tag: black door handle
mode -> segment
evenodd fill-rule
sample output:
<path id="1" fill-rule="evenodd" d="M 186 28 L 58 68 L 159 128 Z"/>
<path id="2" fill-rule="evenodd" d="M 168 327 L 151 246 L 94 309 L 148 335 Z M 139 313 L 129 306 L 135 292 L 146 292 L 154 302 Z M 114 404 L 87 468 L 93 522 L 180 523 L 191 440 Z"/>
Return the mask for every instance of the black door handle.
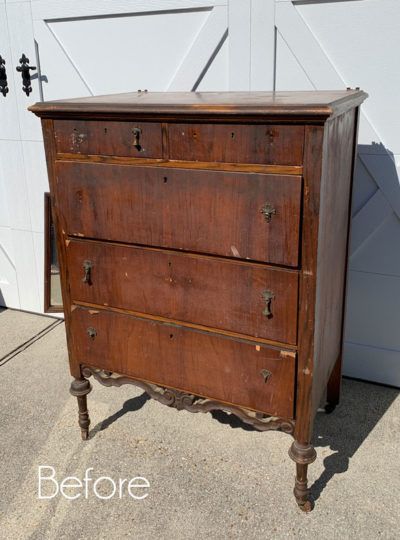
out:
<path id="1" fill-rule="evenodd" d="M 23 85 L 22 88 L 28 97 L 31 91 L 32 92 L 30 71 L 38 69 L 34 66 L 29 66 L 29 59 L 23 53 L 19 61 L 21 65 L 16 67 L 17 72 L 21 72 Z"/>
<path id="2" fill-rule="evenodd" d="M 6 70 L 5 65 L 6 63 L 0 54 L 0 91 L 3 95 L 5 97 L 9 90 L 8 86 Z"/>

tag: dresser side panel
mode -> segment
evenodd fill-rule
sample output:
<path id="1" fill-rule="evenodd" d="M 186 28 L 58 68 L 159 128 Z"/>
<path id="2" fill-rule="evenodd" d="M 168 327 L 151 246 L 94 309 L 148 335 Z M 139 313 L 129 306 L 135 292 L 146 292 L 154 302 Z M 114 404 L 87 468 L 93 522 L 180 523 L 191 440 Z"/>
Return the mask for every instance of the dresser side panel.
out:
<path id="1" fill-rule="evenodd" d="M 305 126 L 305 133 L 302 214 L 301 258 L 301 269 L 299 279 L 298 349 L 298 357 L 296 395 L 296 414 L 295 437 L 299 443 L 307 444 L 311 441 L 313 419 L 312 398 L 314 351 L 314 332 L 316 297 L 317 259 L 318 234 L 320 203 L 320 190 L 322 170 L 324 135 L 324 124 L 313 126 Z"/>
<path id="2" fill-rule="evenodd" d="M 55 187 L 56 183 L 55 160 L 56 162 L 56 143 L 54 133 L 54 123 L 52 119 L 42 119 L 42 129 L 45 149 L 51 201 L 53 222 L 55 227 L 58 259 L 59 261 L 61 286 L 67 343 L 70 365 L 70 370 L 72 375 L 77 378 L 81 377 L 79 364 L 73 361 L 73 357 L 72 334 L 70 326 L 71 306 L 71 301 L 70 297 L 68 269 L 66 255 L 66 233 L 60 221 L 60 205 L 62 201 L 57 200 Z"/>
<path id="3" fill-rule="evenodd" d="M 314 413 L 318 409 L 330 375 L 335 364 L 341 353 L 345 281 L 346 277 L 349 218 L 353 167 L 354 144 L 356 129 L 357 109 L 353 109 L 326 123 L 324 140 L 323 157 L 317 264 L 317 286 L 316 295 L 314 360 L 312 401 Z"/>

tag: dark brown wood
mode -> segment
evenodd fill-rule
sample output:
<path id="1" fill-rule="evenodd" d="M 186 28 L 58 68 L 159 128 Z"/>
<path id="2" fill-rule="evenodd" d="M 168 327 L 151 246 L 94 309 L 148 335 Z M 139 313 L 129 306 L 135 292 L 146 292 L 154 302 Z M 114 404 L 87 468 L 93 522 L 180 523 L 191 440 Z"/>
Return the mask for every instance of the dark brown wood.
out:
<path id="1" fill-rule="evenodd" d="M 159 92 L 138 92 L 118 94 L 111 96 L 98 96 L 57 101 L 39 102 L 28 108 L 39 116 L 56 118 L 62 116 L 67 117 L 102 118 L 113 117 L 126 119 L 130 116 L 155 118 L 162 120 L 182 115 L 187 120 L 198 118 L 224 121 L 228 118 L 238 121 L 257 120 L 265 123 L 267 117 L 269 122 L 275 122 L 277 118 L 284 119 L 289 122 L 320 122 L 341 114 L 361 104 L 367 96 L 365 92 L 357 90 L 336 90 L 331 91 L 261 92 L 179 92 L 173 93 Z"/>
<path id="2" fill-rule="evenodd" d="M 268 125 L 202 124 L 170 124 L 168 129 L 170 150 L 169 157 L 175 160 L 205 161 L 218 162 L 239 163 L 244 162 L 255 164 L 301 165 L 303 157 L 304 126 Z"/>
<path id="3" fill-rule="evenodd" d="M 76 161 L 96 163 L 103 163 L 125 165 L 138 165 L 142 166 L 149 165 L 154 167 L 195 169 L 240 172 L 245 172 L 269 174 L 280 175 L 301 175 L 303 171 L 303 166 L 281 165 L 271 165 L 248 163 L 205 162 L 199 161 L 193 162 L 185 160 L 176 160 L 145 158 L 123 157 L 83 154 L 63 153 L 58 153 L 56 158 L 60 161 Z"/>
<path id="4" fill-rule="evenodd" d="M 105 370 L 120 373 L 163 386 L 172 387 L 185 392 L 260 411 L 273 416 L 293 418 L 295 361 L 292 354 L 269 348 L 263 344 L 256 344 L 183 328 L 177 325 L 157 323 L 136 317 L 102 310 L 93 310 L 77 307 L 72 313 L 72 326 L 75 353 L 79 363 L 95 366 Z M 265 382 L 262 372 L 263 368 L 272 373 Z M 91 338 L 86 331 L 92 327 L 97 334 Z"/>
<path id="5" fill-rule="evenodd" d="M 87 440 L 89 435 L 89 428 L 90 422 L 89 413 L 87 407 L 87 395 L 92 389 L 90 382 L 84 378 L 75 379 L 71 382 L 70 392 L 73 396 L 77 397 L 78 404 L 79 418 L 78 422 L 81 429 L 81 436 L 83 440 Z"/>
<path id="6" fill-rule="evenodd" d="M 190 322 L 184 322 L 176 319 L 159 316 L 152 314 L 140 312 L 132 310 L 116 308 L 100 304 L 83 302 L 84 301 L 75 301 L 74 305 L 91 308 L 95 310 L 100 309 L 105 309 L 116 313 L 129 314 L 140 318 L 144 318 L 156 322 L 169 323 L 184 327 L 206 332 L 211 332 L 214 334 L 219 334 L 241 340 L 251 341 L 257 344 L 261 343 L 280 350 L 282 346 L 282 342 L 280 342 L 244 334 L 243 333 L 230 331 L 225 329 L 223 330 Z M 285 349 L 293 354 L 297 351 L 297 346 L 286 343 L 284 343 Z"/>
<path id="7" fill-rule="evenodd" d="M 115 156 L 141 158 L 163 158 L 161 123 L 120 122 L 110 121 L 94 121 L 88 122 L 76 120 L 54 120 L 54 130 L 57 152 L 84 154 L 97 154 Z M 135 146 L 134 129 L 140 129 L 139 144 Z"/>
<path id="8" fill-rule="evenodd" d="M 55 171 L 56 157 L 56 152 L 53 125 L 53 119 L 42 119 L 42 127 L 43 137 L 46 153 L 47 169 L 50 188 L 53 221 L 55 226 L 57 241 L 57 250 L 60 267 L 61 288 L 64 314 L 68 353 L 70 361 L 70 367 L 71 375 L 76 379 L 81 379 L 81 370 L 78 364 L 73 362 L 73 356 L 72 339 L 70 325 L 70 319 L 71 305 L 69 292 L 68 273 L 66 258 L 65 244 L 66 236 L 65 232 L 62 228 L 60 221 L 58 204 L 62 202 L 57 200 L 56 194 L 56 184 L 57 180 Z"/>
<path id="9" fill-rule="evenodd" d="M 79 404 L 81 429 L 86 437 L 88 428 L 86 393 L 78 395 L 91 375 L 107 386 L 134 383 L 162 403 L 195 412 L 223 409 L 261 430 L 280 429 L 295 436 L 288 455 L 296 462 L 295 499 L 303 511 L 312 510 L 306 469 L 317 457 L 311 441 L 315 413 L 325 389 L 331 408 L 339 400 L 346 256 L 352 171 L 354 167 L 358 109 L 367 94 L 352 90 L 327 92 L 132 94 L 36 104 L 30 109 L 42 117 L 51 192 L 56 223 L 71 375 Z M 147 144 L 138 157 L 132 130 L 139 122 Z"/>
<path id="10" fill-rule="evenodd" d="M 297 377 L 296 412 L 296 418 L 295 437 L 300 444 L 307 444 L 311 443 L 313 421 L 312 414 L 312 397 L 314 358 L 314 340 L 315 308 L 317 299 L 316 288 L 319 212 L 320 204 L 320 183 L 323 157 L 322 148 L 324 137 L 324 126 L 307 126 L 305 132 L 304 183 L 301 258 L 301 268 L 299 281 L 298 348 L 299 346 Z"/>
<path id="11" fill-rule="evenodd" d="M 343 293 L 345 285 L 350 193 L 354 150 L 353 137 L 356 127 L 356 111 L 352 110 L 328 122 L 325 128 L 324 153 L 325 157 L 322 170 L 321 187 L 323 194 L 320 205 L 319 233 L 317 263 L 317 297 L 315 317 L 314 376 L 320 383 L 313 385 L 312 403 L 314 415 L 319 406 L 330 375 L 337 360 L 341 355 L 342 345 L 342 329 L 344 301 Z"/>
<path id="12" fill-rule="evenodd" d="M 314 508 L 310 497 L 310 490 L 308 486 L 307 471 L 308 465 L 314 462 L 317 456 L 314 447 L 310 444 L 299 443 L 296 439 L 292 444 L 289 450 L 289 456 L 296 462 L 296 475 L 295 480 L 294 495 L 301 510 L 308 512 Z"/>
<path id="13" fill-rule="evenodd" d="M 57 198 L 63 202 L 60 214 L 64 230 L 70 235 L 215 254 L 224 256 L 296 266 L 298 262 L 301 178 L 296 176 L 284 176 L 192 170 L 181 170 L 145 167 L 137 167 L 69 162 L 57 162 Z M 262 213 L 265 203 L 271 203 L 276 212 L 268 223 Z"/>
<path id="14" fill-rule="evenodd" d="M 293 420 L 279 418 L 250 410 L 219 401 L 188 394 L 172 388 L 161 387 L 144 381 L 124 376 L 84 365 L 82 371 L 85 377 L 89 377 L 93 375 L 96 380 L 105 386 L 109 387 L 114 386 L 119 387 L 126 384 L 131 384 L 137 386 L 142 389 L 152 398 L 167 406 L 176 408 L 178 410 L 186 410 L 190 412 L 201 412 L 205 413 L 216 410 L 221 410 L 230 414 L 233 414 L 239 418 L 245 423 L 250 425 L 260 431 L 278 430 L 292 435 L 294 428 L 294 424 Z"/>
<path id="15" fill-rule="evenodd" d="M 343 290 L 342 313 L 341 333 L 340 342 L 340 352 L 330 375 L 327 386 L 327 402 L 325 406 L 326 412 L 331 413 L 339 403 L 340 399 L 342 372 L 343 349 L 345 318 L 345 311 L 346 291 L 348 278 L 346 275 Z M 357 142 L 359 123 L 360 111 L 359 106 L 355 112 L 355 126 L 353 132 L 352 172 L 349 191 L 350 195 L 348 199 L 347 224 L 347 236 L 345 262 L 346 270 L 348 265 L 349 245 L 349 236 L 351 217 L 353 182 L 355 172 L 357 157 Z"/>
<path id="16" fill-rule="evenodd" d="M 340 399 L 341 386 L 342 370 L 342 353 L 338 357 L 329 377 L 327 385 L 326 402 L 325 407 L 325 411 L 329 413 L 333 412 L 336 407 L 339 403 Z"/>
<path id="17" fill-rule="evenodd" d="M 298 276 L 296 272 L 239 261 L 234 261 L 162 250 L 138 248 L 101 242 L 72 240 L 67 243 L 67 263 L 70 270 L 70 293 L 73 302 L 80 301 L 125 309 L 232 331 L 296 345 L 297 319 L 297 294 Z M 269 289 L 274 296 L 270 303 L 271 316 L 263 314 L 267 304 L 262 294 Z M 89 283 L 82 280 L 84 274 L 83 263 L 88 260 L 92 265 Z"/>

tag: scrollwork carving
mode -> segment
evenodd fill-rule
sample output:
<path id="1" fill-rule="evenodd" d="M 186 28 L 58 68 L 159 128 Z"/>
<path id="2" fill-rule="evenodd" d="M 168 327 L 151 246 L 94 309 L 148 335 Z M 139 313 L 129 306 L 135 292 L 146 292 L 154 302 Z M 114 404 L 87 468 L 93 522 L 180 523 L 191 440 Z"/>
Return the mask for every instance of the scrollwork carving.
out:
<path id="1" fill-rule="evenodd" d="M 178 410 L 185 410 L 196 413 L 199 412 L 207 413 L 213 410 L 220 410 L 235 415 L 245 423 L 251 425 L 259 431 L 277 430 L 293 435 L 294 427 L 293 421 L 271 416 L 262 417 L 259 413 L 233 405 L 225 404 L 213 399 L 205 398 L 149 383 L 129 377 L 123 376 L 103 370 L 89 366 L 82 366 L 82 375 L 85 377 L 93 376 L 98 382 L 105 386 L 120 386 L 126 384 L 132 384 L 142 389 L 152 398 L 165 405 L 176 408 Z"/>

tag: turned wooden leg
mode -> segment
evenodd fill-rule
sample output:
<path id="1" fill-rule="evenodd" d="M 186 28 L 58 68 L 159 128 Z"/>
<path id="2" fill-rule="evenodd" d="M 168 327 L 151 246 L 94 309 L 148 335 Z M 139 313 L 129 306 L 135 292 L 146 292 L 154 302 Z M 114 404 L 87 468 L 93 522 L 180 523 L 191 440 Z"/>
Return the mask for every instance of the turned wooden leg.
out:
<path id="1" fill-rule="evenodd" d="M 87 395 L 92 389 L 90 382 L 84 378 L 79 379 L 74 379 L 71 384 L 70 392 L 73 396 L 77 397 L 79 412 L 79 425 L 81 429 L 81 435 L 83 440 L 87 440 L 88 438 L 90 421 L 87 406 Z"/>
<path id="2" fill-rule="evenodd" d="M 339 404 L 340 398 L 341 383 L 342 373 L 342 355 L 339 356 L 334 366 L 327 384 L 327 403 L 325 406 L 325 410 L 328 414 L 334 411 L 335 407 Z"/>
<path id="3" fill-rule="evenodd" d="M 303 511 L 308 512 L 314 508 L 310 497 L 310 491 L 308 487 L 307 473 L 308 465 L 316 460 L 316 452 L 314 448 L 311 444 L 304 444 L 300 443 L 295 440 L 292 444 L 289 450 L 289 455 L 296 464 L 296 474 L 294 491 L 294 495 L 299 506 Z"/>

